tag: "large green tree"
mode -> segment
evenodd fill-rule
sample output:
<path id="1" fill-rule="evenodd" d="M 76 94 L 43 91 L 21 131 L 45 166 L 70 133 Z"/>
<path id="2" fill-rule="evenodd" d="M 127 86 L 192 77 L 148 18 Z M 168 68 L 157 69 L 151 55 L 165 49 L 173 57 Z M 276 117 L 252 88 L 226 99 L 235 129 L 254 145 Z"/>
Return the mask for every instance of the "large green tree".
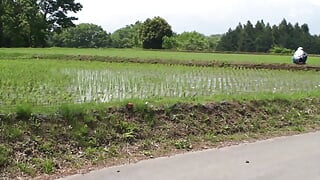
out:
<path id="1" fill-rule="evenodd" d="M 139 38 L 139 29 L 141 28 L 142 24 L 140 21 L 138 21 L 134 24 L 128 25 L 123 28 L 121 28 L 117 30 L 111 34 L 112 43 L 112 47 L 119 48 L 124 48 L 141 47 L 141 42 Z"/>
<path id="2" fill-rule="evenodd" d="M 162 49 L 163 38 L 164 36 L 171 37 L 173 34 L 173 32 L 170 25 L 168 24 L 166 20 L 160 17 L 154 17 L 153 19 L 149 19 L 145 20 L 141 27 L 140 32 L 140 38 L 142 42 L 142 47 L 146 49 Z"/>
<path id="3" fill-rule="evenodd" d="M 63 28 L 69 27 L 74 25 L 72 21 L 77 20 L 77 18 L 73 16 L 68 16 L 68 13 L 71 12 L 75 13 L 81 10 L 83 6 L 79 3 L 75 2 L 75 0 L 37 0 L 37 3 L 39 7 L 43 20 L 46 22 L 47 26 L 47 30 L 51 31 L 54 30 L 59 30 Z"/>
<path id="4" fill-rule="evenodd" d="M 110 47 L 111 45 L 111 41 L 110 34 L 109 34 L 101 27 L 97 25 L 93 24 L 91 24 L 83 23 L 71 28 L 65 29 L 60 33 L 55 33 L 51 41 L 53 46 L 71 47 L 82 48 L 93 48 L 106 47 Z"/>
<path id="5" fill-rule="evenodd" d="M 78 19 L 68 15 L 69 12 L 73 12 L 75 13 L 81 10 L 82 6 L 80 3 L 76 3 L 75 0 L 0 0 L 0 46 L 14 47 L 18 46 L 28 46 L 37 47 L 46 45 L 46 39 L 51 32 L 58 31 L 62 28 L 69 27 L 74 25 L 72 21 Z"/>

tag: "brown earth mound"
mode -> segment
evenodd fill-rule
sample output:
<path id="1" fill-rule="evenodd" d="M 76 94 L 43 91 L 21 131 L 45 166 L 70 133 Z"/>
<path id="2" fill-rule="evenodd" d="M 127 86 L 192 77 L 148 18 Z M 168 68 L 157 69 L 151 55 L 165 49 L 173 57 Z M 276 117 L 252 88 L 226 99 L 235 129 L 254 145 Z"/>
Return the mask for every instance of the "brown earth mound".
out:
<path id="1" fill-rule="evenodd" d="M 261 64 L 249 63 L 244 63 L 238 62 L 240 63 L 230 62 L 224 62 L 212 60 L 213 61 L 207 61 L 185 60 L 179 60 L 157 59 L 146 59 L 130 58 L 116 57 L 94 56 L 87 56 L 81 55 L 77 56 L 69 55 L 48 55 L 42 56 L 34 55 L 33 58 L 42 59 L 57 59 L 72 60 L 91 61 L 114 62 L 118 62 L 123 63 L 127 62 L 136 63 L 162 64 L 177 65 L 196 66 L 205 67 L 229 67 L 240 68 L 263 69 L 279 70 L 302 71 L 320 71 L 320 66 L 301 65 L 289 64 L 281 64 L 279 63 L 269 64 L 259 63 Z"/>

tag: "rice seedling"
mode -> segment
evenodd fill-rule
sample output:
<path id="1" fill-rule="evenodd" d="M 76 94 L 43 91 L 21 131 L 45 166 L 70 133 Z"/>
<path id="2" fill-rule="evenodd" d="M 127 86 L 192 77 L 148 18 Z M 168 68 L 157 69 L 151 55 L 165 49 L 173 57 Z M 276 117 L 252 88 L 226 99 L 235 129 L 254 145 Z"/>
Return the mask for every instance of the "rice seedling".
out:
<path id="1" fill-rule="evenodd" d="M 159 97 L 176 97 L 180 98 L 204 96 L 229 95 L 248 93 L 292 93 L 299 92 L 316 91 L 320 90 L 320 82 L 319 73 L 310 71 L 306 72 L 304 71 L 266 70 L 235 68 L 190 67 L 175 65 L 164 65 L 117 63 L 89 62 L 50 60 L 1 60 L 0 63 L 0 106 L 11 106 L 19 104 L 46 105 L 52 105 L 95 102 L 97 103 L 117 101 L 123 101 L 127 99 L 145 99 Z"/>

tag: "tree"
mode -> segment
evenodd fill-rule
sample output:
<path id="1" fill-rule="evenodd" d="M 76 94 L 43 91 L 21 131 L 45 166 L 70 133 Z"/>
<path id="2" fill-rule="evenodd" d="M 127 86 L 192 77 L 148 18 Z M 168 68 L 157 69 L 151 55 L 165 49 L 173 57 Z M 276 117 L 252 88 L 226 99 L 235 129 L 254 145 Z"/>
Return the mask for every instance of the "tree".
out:
<path id="1" fill-rule="evenodd" d="M 77 20 L 77 18 L 72 16 L 68 16 L 68 12 L 72 12 L 75 13 L 81 10 L 83 6 L 79 3 L 76 3 L 75 0 L 37 0 L 40 11 L 41 14 L 43 19 L 46 23 L 48 32 L 49 31 L 58 31 L 62 29 L 60 28 L 65 28 L 69 27 L 74 26 L 73 21 L 73 20 Z"/>
<path id="2" fill-rule="evenodd" d="M 179 44 L 179 48 L 185 50 L 197 51 L 208 50 L 209 48 L 209 42 L 206 36 L 202 34 L 195 31 L 191 32 L 184 32 L 181 34 L 177 36 L 177 43 Z"/>
<path id="3" fill-rule="evenodd" d="M 239 23 L 235 30 L 232 30 L 230 27 L 227 33 L 222 36 L 217 46 L 216 50 L 221 51 L 239 51 L 239 46 L 241 37 L 243 33 L 243 27 L 241 23 Z"/>
<path id="4" fill-rule="evenodd" d="M 215 35 L 209 35 L 211 36 L 207 37 L 209 42 L 209 49 L 212 50 L 216 50 L 217 47 L 221 38 L 221 35 L 217 34 Z"/>
<path id="5" fill-rule="evenodd" d="M 167 22 L 167 21 L 160 17 L 154 17 L 153 19 L 149 19 L 149 18 L 143 23 L 140 32 L 140 38 L 142 42 L 142 47 L 146 49 L 160 49 L 162 48 L 163 38 L 164 36 L 171 37 L 173 33 L 171 27 Z"/>
<path id="6" fill-rule="evenodd" d="M 82 5 L 73 1 L 75 0 L 0 0 L 0 46 L 13 47 L 19 47 L 23 46 L 28 47 L 42 47 L 46 45 L 46 40 L 49 34 L 54 31 L 58 31 L 62 28 L 69 27 L 74 25 L 72 21 L 78 19 L 68 15 L 69 12 L 73 12 L 75 13 L 81 10 Z"/>
<path id="7" fill-rule="evenodd" d="M 53 37 L 52 41 L 54 46 L 70 47 L 83 48 L 90 48 L 107 47 L 111 46 L 111 40 L 110 35 L 99 26 L 94 24 L 89 24 L 83 23 L 85 24 L 80 24 L 75 27 L 73 27 L 63 30 L 60 34 L 56 33 Z"/>
<path id="8" fill-rule="evenodd" d="M 118 29 L 113 33 L 111 35 L 112 43 L 112 47 L 119 48 L 124 48 L 141 47 L 141 43 L 139 40 L 139 30 L 142 24 L 140 21 L 138 21 L 134 24 L 128 25 L 126 27 Z"/>
<path id="9" fill-rule="evenodd" d="M 162 48 L 167 49 L 178 49 L 179 47 L 178 40 L 177 42 L 177 37 L 175 36 L 170 37 L 166 36 L 164 36 L 163 39 Z"/>
<path id="10" fill-rule="evenodd" d="M 244 26 L 242 35 L 241 36 L 239 42 L 239 50 L 241 51 L 248 52 L 252 52 L 256 50 L 255 47 L 255 31 L 253 27 L 253 26 L 249 20 L 245 26 Z"/>
<path id="11" fill-rule="evenodd" d="M 300 27 L 297 22 L 294 26 L 283 19 L 279 25 L 273 25 L 271 29 L 269 22 L 266 26 L 262 20 L 257 22 L 254 28 L 249 20 L 243 28 L 242 28 L 240 23 L 235 30 L 230 29 L 227 33 L 222 36 L 217 47 L 217 50 L 222 51 L 241 51 L 250 52 L 254 51 L 259 52 L 268 52 L 270 49 L 274 52 L 285 50 L 286 51 L 291 52 L 291 49 L 295 49 L 300 46 L 303 46 L 306 51 L 314 52 L 318 52 L 317 47 L 320 42 L 318 36 L 310 36 L 308 25 L 304 24 Z M 270 48 L 275 47 L 272 49 Z"/>
<path id="12" fill-rule="evenodd" d="M 255 43 L 256 51 L 259 52 L 268 52 L 268 50 L 272 47 L 273 43 L 272 34 L 272 30 L 269 24 L 269 23 L 265 26 L 262 20 L 261 24 L 257 24 L 256 27 L 256 36 Z"/>
<path id="13" fill-rule="evenodd" d="M 3 24 L 4 10 L 3 4 L 2 0 L 0 0 L 0 48 L 3 47 L 3 42 L 4 38 L 3 31 Z"/>

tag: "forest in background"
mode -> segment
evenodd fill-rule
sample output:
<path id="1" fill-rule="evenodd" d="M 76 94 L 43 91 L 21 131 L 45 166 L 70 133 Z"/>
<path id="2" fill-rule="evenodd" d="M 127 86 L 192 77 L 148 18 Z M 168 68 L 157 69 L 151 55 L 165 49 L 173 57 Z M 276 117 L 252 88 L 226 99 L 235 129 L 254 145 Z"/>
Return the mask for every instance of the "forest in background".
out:
<path id="1" fill-rule="evenodd" d="M 307 24 L 292 24 L 284 19 L 277 25 L 265 24 L 263 20 L 259 21 L 254 25 L 249 21 L 245 24 L 240 24 L 233 29 L 230 28 L 225 34 L 208 36 L 195 31 L 189 32 L 177 33 L 173 32 L 171 25 L 164 19 L 160 17 L 149 18 L 144 21 L 138 21 L 117 30 L 112 33 L 108 32 L 98 25 L 89 23 L 75 25 L 74 22 L 78 18 L 67 15 L 70 12 L 77 13 L 82 9 L 82 5 L 71 0 L 0 0 L 0 47 L 63 47 L 86 48 L 133 48 L 156 49 L 165 49 L 195 51 L 219 51 L 242 52 L 260 52 L 283 53 L 290 53 L 301 45 L 309 53 L 320 54 L 320 35 L 311 35 Z"/>

